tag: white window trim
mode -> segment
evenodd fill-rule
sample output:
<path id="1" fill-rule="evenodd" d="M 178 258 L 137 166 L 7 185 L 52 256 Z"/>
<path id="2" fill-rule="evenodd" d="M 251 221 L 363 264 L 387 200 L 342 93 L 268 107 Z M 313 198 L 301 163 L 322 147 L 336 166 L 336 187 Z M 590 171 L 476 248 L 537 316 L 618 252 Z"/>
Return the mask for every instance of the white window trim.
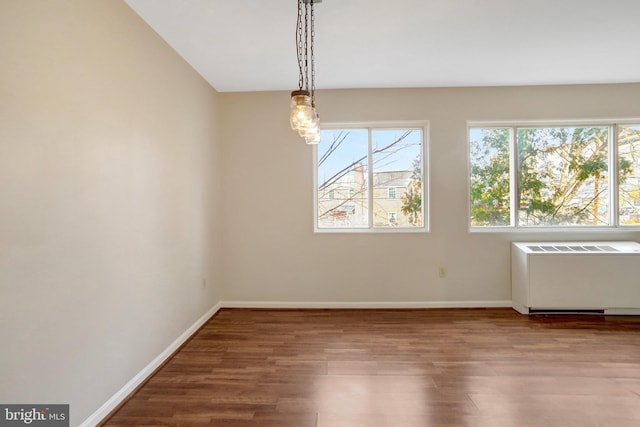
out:
<path id="1" fill-rule="evenodd" d="M 422 189 L 422 211 L 423 223 L 422 227 L 373 227 L 373 209 L 369 208 L 369 227 L 337 228 L 318 228 L 318 170 L 317 166 L 318 156 L 317 146 L 313 147 L 312 163 L 313 177 L 313 209 L 314 233 L 325 234 L 350 234 L 371 233 L 376 234 L 383 233 L 428 233 L 430 220 L 430 180 L 429 147 L 429 121 L 383 121 L 381 122 L 361 122 L 321 123 L 321 129 L 367 129 L 371 140 L 371 130 L 400 129 L 421 129 L 423 138 L 422 145 L 423 182 Z M 373 182 L 373 168 L 368 164 L 369 183 Z M 368 151 L 368 162 L 372 161 L 371 145 Z"/>
<path id="2" fill-rule="evenodd" d="M 618 204 L 618 160 L 617 129 L 618 125 L 640 125 L 640 118 L 600 118 L 598 119 L 541 120 L 495 121 L 467 121 L 466 140 L 467 164 L 467 210 L 468 232 L 473 233 L 527 233 L 531 234 L 548 233 L 582 234 L 587 233 L 623 233 L 636 232 L 640 229 L 640 225 L 619 225 Z M 517 143 L 515 135 L 511 135 L 510 160 L 510 168 L 516 173 L 510 173 L 510 212 L 512 226 L 488 226 L 480 227 L 471 225 L 471 191 L 470 128 L 498 127 L 514 129 L 518 127 L 571 127 L 573 126 L 608 127 L 612 137 L 610 137 L 608 147 L 611 159 L 609 166 L 609 182 L 612 189 L 609 195 L 610 211 L 610 224 L 606 226 L 544 227 L 525 227 L 517 225 L 517 179 L 518 173 L 517 152 Z"/>

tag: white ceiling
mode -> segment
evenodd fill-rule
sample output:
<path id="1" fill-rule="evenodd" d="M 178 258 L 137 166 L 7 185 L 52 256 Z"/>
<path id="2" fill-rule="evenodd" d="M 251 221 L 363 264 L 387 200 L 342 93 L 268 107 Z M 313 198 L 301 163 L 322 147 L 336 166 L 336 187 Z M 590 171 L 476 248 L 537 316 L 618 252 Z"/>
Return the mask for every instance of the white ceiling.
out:
<path id="1" fill-rule="evenodd" d="M 316 84 L 319 89 L 331 88 L 428 87 L 640 82 L 640 0 L 324 0 L 316 6 Z M 125 0 L 139 15 L 215 88 L 222 92 L 296 89 L 298 83 L 295 38 L 297 0 Z"/>

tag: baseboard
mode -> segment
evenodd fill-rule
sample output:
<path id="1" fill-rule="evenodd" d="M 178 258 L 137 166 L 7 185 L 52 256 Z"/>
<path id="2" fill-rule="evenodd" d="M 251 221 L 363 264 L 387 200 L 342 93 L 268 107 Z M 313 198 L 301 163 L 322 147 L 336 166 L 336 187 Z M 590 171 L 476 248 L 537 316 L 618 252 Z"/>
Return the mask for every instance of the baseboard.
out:
<path id="1" fill-rule="evenodd" d="M 508 300 L 499 300 L 495 301 L 416 301 L 406 302 L 402 301 L 394 302 L 311 302 L 289 301 L 221 301 L 222 308 L 265 308 L 306 309 L 390 309 L 417 308 L 499 308 L 512 306 L 512 301 Z"/>
<path id="2" fill-rule="evenodd" d="M 159 367 L 178 349 L 205 323 L 222 308 L 221 302 L 218 302 L 183 333 L 160 354 L 127 383 L 96 411 L 83 422 L 79 427 L 92 427 L 97 425 L 101 422 Z"/>

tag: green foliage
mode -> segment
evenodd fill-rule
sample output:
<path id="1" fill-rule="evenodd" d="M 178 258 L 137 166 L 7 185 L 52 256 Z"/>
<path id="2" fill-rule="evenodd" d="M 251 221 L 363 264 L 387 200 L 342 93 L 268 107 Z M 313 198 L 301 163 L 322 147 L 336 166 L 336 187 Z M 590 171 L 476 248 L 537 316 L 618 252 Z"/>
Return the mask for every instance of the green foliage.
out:
<path id="1" fill-rule="evenodd" d="M 518 175 L 518 224 L 523 225 L 567 225 L 583 224 L 596 225 L 608 222 L 608 127 L 573 128 L 564 127 L 560 128 L 516 128 Z M 471 210 L 472 226 L 492 225 L 510 225 L 510 162 L 509 151 L 512 129 L 506 128 L 473 129 L 470 141 L 471 159 Z M 620 169 L 625 172 L 631 166 L 622 164 Z"/>
<path id="2" fill-rule="evenodd" d="M 509 171 L 510 167 L 509 146 L 510 133 L 508 129 L 486 129 L 481 140 L 471 144 L 471 157 L 475 160 L 471 165 L 471 183 L 470 187 L 472 204 L 471 209 L 472 225 L 490 225 L 497 226 L 510 224 L 510 184 Z"/>
<path id="3" fill-rule="evenodd" d="M 406 191 L 402 199 L 403 203 L 401 210 L 408 219 L 411 225 L 418 226 L 422 226 L 422 177 L 421 158 L 420 155 L 412 162 L 413 170 L 411 178 Z"/>
<path id="4" fill-rule="evenodd" d="M 519 221 L 521 225 L 545 225 L 606 224 L 608 220 L 607 198 L 608 178 L 608 128 L 568 128 L 536 128 L 518 129 L 518 158 L 520 186 L 520 214 Z"/>
<path id="5" fill-rule="evenodd" d="M 619 159 L 619 165 L 618 167 L 621 179 L 620 179 L 622 183 L 626 178 L 626 177 L 632 173 L 632 163 L 628 160 L 624 158 Z"/>
<path id="6" fill-rule="evenodd" d="M 618 160 L 619 182 L 619 211 L 621 224 L 628 225 L 640 225 L 640 126 L 636 125 L 626 126 L 622 125 L 618 126 L 619 132 L 618 138 L 619 156 Z"/>

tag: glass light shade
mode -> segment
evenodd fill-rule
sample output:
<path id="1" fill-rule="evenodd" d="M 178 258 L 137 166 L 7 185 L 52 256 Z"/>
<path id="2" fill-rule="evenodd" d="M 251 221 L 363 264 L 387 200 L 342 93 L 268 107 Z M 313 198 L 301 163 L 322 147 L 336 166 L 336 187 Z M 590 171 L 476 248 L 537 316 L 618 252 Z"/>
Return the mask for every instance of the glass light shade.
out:
<path id="1" fill-rule="evenodd" d="M 291 101 L 290 124 L 292 129 L 297 130 L 308 127 L 314 120 L 318 116 L 311 104 L 311 98 L 308 91 L 294 91 L 291 95 Z"/>
<path id="2" fill-rule="evenodd" d="M 321 136 L 319 128 L 315 133 L 306 135 L 304 138 L 306 143 L 312 145 L 319 144 L 321 140 Z"/>
<path id="3" fill-rule="evenodd" d="M 319 133 L 319 117 L 317 113 L 314 108 L 312 119 L 308 122 L 298 129 L 298 132 L 301 137 L 305 137 L 314 135 Z"/>
<path id="4" fill-rule="evenodd" d="M 319 127 L 319 117 L 315 109 L 313 109 L 309 120 L 305 120 L 298 129 L 299 135 L 303 137 L 308 133 L 313 133 L 317 131 Z"/>

